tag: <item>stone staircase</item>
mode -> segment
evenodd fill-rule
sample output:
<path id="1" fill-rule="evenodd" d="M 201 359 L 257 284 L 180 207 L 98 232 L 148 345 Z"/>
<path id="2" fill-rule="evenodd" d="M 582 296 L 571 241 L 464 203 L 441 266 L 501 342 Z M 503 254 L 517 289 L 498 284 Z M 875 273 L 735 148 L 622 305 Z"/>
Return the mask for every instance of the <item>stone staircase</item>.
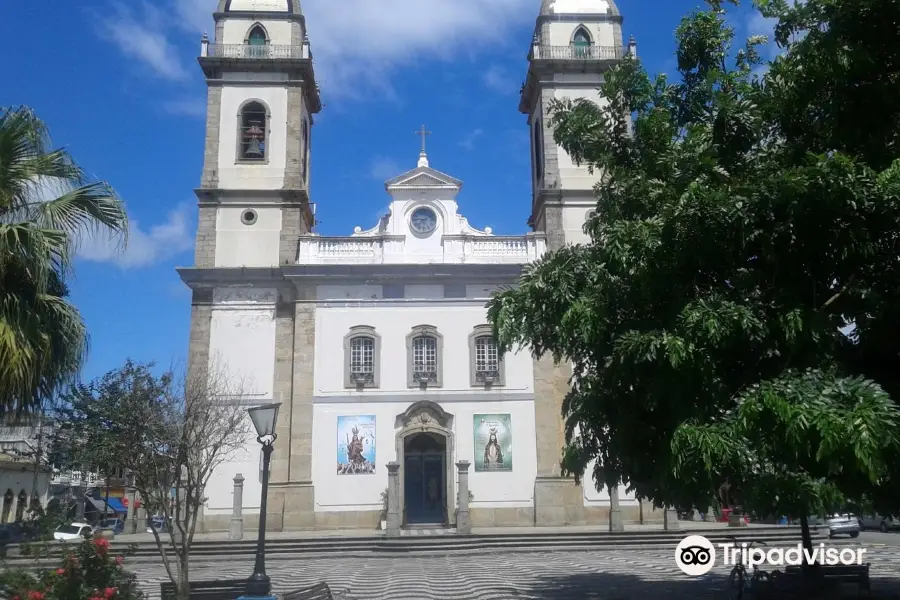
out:
<path id="1" fill-rule="evenodd" d="M 266 546 L 267 556 L 273 559 L 334 554 L 342 556 L 438 555 L 566 550 L 594 551 L 640 549 L 674 550 L 679 541 L 688 535 L 704 535 L 714 544 L 727 543 L 732 535 L 739 541 L 757 541 L 773 547 L 795 546 L 801 539 L 800 528 L 787 526 L 762 526 L 748 528 L 696 530 L 648 530 L 616 532 L 595 531 L 563 532 L 557 531 L 545 533 L 530 531 L 521 533 L 458 535 L 446 529 L 438 535 L 408 535 L 397 538 L 387 538 L 382 536 L 352 537 L 317 537 L 301 536 L 268 540 Z M 251 538 L 240 541 L 212 540 L 194 540 L 190 555 L 197 559 L 252 557 L 256 550 L 256 540 Z M 130 547 L 135 551 L 128 561 L 158 561 L 158 550 L 154 542 L 129 543 L 125 537 L 112 541 L 111 552 L 123 553 Z M 827 539 L 827 529 L 811 527 L 814 544 Z M 17 550 L 10 548 L 7 562 L 30 560 L 19 557 Z"/>

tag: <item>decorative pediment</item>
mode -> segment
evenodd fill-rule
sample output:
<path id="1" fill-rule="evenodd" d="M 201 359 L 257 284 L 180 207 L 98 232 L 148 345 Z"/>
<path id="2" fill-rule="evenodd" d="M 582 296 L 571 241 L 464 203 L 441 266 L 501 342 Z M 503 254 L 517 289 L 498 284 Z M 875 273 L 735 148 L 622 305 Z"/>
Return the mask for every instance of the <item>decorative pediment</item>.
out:
<path id="1" fill-rule="evenodd" d="M 453 416 L 445 411 L 435 402 L 423 400 L 414 403 L 405 411 L 397 417 L 395 427 L 401 429 L 411 429 L 420 427 L 424 432 L 435 428 L 447 430 L 452 430 L 453 422 Z"/>
<path id="2" fill-rule="evenodd" d="M 386 189 L 389 191 L 399 188 L 451 188 L 456 190 L 460 189 L 462 185 L 461 181 L 446 174 L 429 167 L 419 167 L 400 175 L 386 182 Z"/>

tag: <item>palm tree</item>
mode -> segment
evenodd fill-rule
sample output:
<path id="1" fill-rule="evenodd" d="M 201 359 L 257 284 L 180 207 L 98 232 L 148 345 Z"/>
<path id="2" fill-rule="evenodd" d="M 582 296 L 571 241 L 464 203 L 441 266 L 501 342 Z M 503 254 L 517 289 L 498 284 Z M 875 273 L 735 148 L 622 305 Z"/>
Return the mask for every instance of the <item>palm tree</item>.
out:
<path id="1" fill-rule="evenodd" d="M 84 322 L 76 307 L 67 300 L 66 278 L 70 275 L 78 243 L 85 241 L 84 236 L 108 235 L 113 240 L 124 244 L 127 236 L 127 217 L 123 203 L 107 183 L 91 181 L 64 149 L 52 149 L 46 125 L 27 107 L 0 108 L 0 414 L 33 412 L 77 376 L 88 352 L 88 337 Z"/>

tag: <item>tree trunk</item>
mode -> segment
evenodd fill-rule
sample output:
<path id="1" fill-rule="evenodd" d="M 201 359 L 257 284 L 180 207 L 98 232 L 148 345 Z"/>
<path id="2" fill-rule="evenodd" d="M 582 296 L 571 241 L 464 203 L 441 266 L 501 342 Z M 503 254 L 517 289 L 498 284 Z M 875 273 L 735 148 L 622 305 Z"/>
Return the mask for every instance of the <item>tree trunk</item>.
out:
<path id="1" fill-rule="evenodd" d="M 178 566 L 178 580 L 177 584 L 178 588 L 178 600 L 190 600 L 189 566 L 187 555 L 182 557 L 179 557 Z"/>
<path id="2" fill-rule="evenodd" d="M 800 519 L 802 541 L 803 547 L 811 553 L 812 551 L 812 545 L 811 536 L 808 519 L 808 516 L 802 515 Z"/>
<path id="3" fill-rule="evenodd" d="M 818 564 L 808 564 L 805 557 L 801 565 L 801 570 L 804 588 L 804 592 L 807 597 L 816 597 L 820 588 L 817 576 L 819 573 Z M 805 513 L 800 517 L 801 527 L 802 545 L 811 555 L 812 551 L 812 544 L 811 535 L 809 527 L 808 517 Z"/>

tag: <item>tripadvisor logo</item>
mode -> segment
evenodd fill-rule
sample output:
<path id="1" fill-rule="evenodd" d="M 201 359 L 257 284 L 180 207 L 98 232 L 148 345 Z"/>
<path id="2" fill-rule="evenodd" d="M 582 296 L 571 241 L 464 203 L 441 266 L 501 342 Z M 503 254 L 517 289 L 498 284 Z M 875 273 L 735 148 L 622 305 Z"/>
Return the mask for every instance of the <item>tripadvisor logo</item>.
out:
<path id="1" fill-rule="evenodd" d="M 676 546 L 675 557 L 676 563 L 685 574 L 692 576 L 698 576 L 706 574 L 715 566 L 717 553 L 721 555 L 723 566 L 733 566 L 740 563 L 749 568 L 762 565 L 781 566 L 795 566 L 803 564 L 821 563 L 827 565 L 861 565 L 866 548 L 842 548 L 826 547 L 824 543 L 810 549 L 803 548 L 801 543 L 793 547 L 764 549 L 758 547 L 748 548 L 746 543 L 738 544 L 731 542 L 717 544 L 718 549 L 704 536 L 693 535 L 685 538 Z"/>

